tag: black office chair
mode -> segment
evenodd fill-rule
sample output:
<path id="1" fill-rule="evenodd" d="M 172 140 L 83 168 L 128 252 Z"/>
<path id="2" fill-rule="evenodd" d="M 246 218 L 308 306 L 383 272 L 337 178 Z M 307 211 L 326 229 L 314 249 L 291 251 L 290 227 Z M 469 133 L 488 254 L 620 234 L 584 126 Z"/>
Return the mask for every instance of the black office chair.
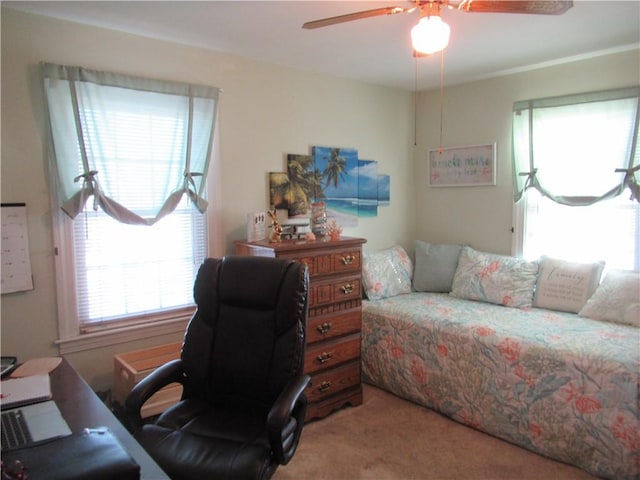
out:
<path id="1" fill-rule="evenodd" d="M 172 479 L 216 480 L 229 479 L 269 479 L 278 466 L 287 464 L 294 454 L 302 431 L 307 401 L 304 392 L 310 378 L 303 374 L 306 322 L 308 310 L 308 273 L 306 265 L 288 260 L 259 257 L 230 256 L 222 259 L 207 259 L 200 268 L 194 286 L 194 293 L 197 309 L 186 330 L 181 357 L 160 367 L 136 385 L 127 398 L 125 408 L 136 438 Z M 142 404 L 161 388 L 175 381 L 183 385 L 182 399 L 159 416 L 154 423 L 143 424 L 140 413 Z"/>

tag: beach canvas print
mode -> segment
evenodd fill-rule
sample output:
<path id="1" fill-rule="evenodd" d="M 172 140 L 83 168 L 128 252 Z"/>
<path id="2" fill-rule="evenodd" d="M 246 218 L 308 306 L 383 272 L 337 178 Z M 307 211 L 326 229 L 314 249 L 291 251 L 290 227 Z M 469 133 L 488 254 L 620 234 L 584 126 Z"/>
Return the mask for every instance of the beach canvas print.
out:
<path id="1" fill-rule="evenodd" d="M 350 148 L 329 147 L 313 146 L 312 151 L 316 170 L 319 176 L 320 189 L 315 197 L 315 201 L 325 201 L 327 209 L 327 217 L 334 220 L 342 226 L 347 227 L 357 226 L 358 216 L 358 153 L 356 149 Z"/>
<path id="2" fill-rule="evenodd" d="M 290 182 L 287 173 L 281 172 L 269 172 L 269 197 L 270 209 L 285 210 L 289 210 L 291 195 Z"/>
<path id="3" fill-rule="evenodd" d="M 378 175 L 378 205 L 390 205 L 390 175 Z"/>
<path id="4" fill-rule="evenodd" d="M 299 154 L 287 154 L 287 173 L 271 172 L 270 177 L 270 199 L 272 207 L 287 209 L 289 217 L 307 217 L 311 215 L 312 204 L 316 202 L 325 202 L 328 220 L 335 220 L 341 227 L 350 227 L 357 226 L 359 217 L 377 217 L 379 206 L 390 205 L 390 176 L 378 174 L 378 161 L 358 159 L 358 150 L 350 148 L 313 146 L 311 155 Z"/>
<path id="5" fill-rule="evenodd" d="M 311 204 L 320 189 L 319 178 L 315 171 L 314 159 L 311 155 L 287 154 L 287 170 L 289 182 L 290 199 L 288 211 L 290 217 L 310 217 Z"/>
<path id="6" fill-rule="evenodd" d="M 359 160 L 358 191 L 358 197 L 357 201 L 358 207 L 358 217 L 375 217 L 378 213 L 378 202 L 379 198 L 378 185 L 378 162 L 370 160 Z"/>

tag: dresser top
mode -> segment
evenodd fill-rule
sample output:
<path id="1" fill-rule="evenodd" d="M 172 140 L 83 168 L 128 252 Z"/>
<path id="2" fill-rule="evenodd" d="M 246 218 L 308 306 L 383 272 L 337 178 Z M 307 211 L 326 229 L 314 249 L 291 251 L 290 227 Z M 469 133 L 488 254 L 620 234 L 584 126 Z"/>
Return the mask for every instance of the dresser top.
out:
<path id="1" fill-rule="evenodd" d="M 233 242 L 237 245 L 240 244 L 251 248 L 264 249 L 273 249 L 279 252 L 301 250 L 307 250 L 317 248 L 334 248 L 360 246 L 368 240 L 362 238 L 341 236 L 339 240 L 331 240 L 327 237 L 317 237 L 316 240 L 310 241 L 303 239 L 283 239 L 277 243 L 273 243 L 268 240 L 249 242 L 245 240 L 237 240 Z"/>

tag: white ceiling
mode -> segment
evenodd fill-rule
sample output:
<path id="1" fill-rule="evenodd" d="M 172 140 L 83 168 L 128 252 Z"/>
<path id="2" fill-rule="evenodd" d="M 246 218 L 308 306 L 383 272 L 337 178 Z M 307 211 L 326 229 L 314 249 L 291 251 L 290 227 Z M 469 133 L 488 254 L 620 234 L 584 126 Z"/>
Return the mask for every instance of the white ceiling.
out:
<path id="1" fill-rule="evenodd" d="M 410 30 L 419 18 L 418 12 L 364 19 L 313 30 L 302 30 L 303 22 L 364 10 L 395 5 L 406 7 L 411 3 L 404 1 L 210 1 L 3 1 L 2 6 L 237 55 L 276 64 L 408 90 L 435 88 L 440 85 L 441 54 L 415 61 L 410 44 Z M 467 13 L 455 10 L 443 10 L 443 18 L 451 27 L 451 39 L 444 56 L 444 81 L 449 85 L 525 70 L 532 66 L 549 65 L 569 60 L 640 47 L 640 0 L 604 1 L 574 0 L 574 7 L 562 15 L 542 15 Z"/>

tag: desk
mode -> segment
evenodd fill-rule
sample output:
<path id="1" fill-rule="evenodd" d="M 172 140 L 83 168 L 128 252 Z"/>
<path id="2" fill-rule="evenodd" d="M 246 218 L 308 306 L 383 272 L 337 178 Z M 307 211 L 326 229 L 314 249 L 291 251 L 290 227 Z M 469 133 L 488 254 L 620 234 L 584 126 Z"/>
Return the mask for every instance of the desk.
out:
<path id="1" fill-rule="evenodd" d="M 85 428 L 89 428 L 102 426 L 108 427 L 141 467 L 141 479 L 152 480 L 163 480 L 169 478 L 98 397 L 67 361 L 63 358 L 59 366 L 51 372 L 51 386 L 53 398 L 73 433 L 79 433 Z"/>

